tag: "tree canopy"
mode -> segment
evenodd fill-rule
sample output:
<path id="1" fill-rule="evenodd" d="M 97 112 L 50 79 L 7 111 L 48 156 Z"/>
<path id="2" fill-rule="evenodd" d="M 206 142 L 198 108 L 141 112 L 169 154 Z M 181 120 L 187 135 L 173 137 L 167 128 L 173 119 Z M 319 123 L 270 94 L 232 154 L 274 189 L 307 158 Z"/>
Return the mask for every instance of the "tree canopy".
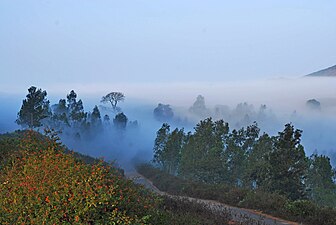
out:
<path id="1" fill-rule="evenodd" d="M 169 121 L 174 117 L 174 113 L 171 107 L 167 104 L 163 104 L 159 103 L 157 107 L 155 108 L 153 112 L 155 119 L 159 120 L 157 121 L 165 122 Z"/>
<path id="2" fill-rule="evenodd" d="M 34 86 L 31 86 L 28 90 L 29 93 L 26 95 L 26 99 L 24 99 L 20 110 L 18 113 L 18 117 L 16 121 L 16 123 L 24 127 L 34 128 L 43 126 L 42 125 L 42 120 L 48 117 L 51 113 L 50 109 L 49 102 L 46 97 L 47 97 L 47 92 L 40 89 L 38 89 Z"/>
<path id="3" fill-rule="evenodd" d="M 112 107 L 113 110 L 116 111 L 117 111 L 117 106 L 118 102 L 124 101 L 125 99 L 125 95 L 123 93 L 119 92 L 112 92 L 102 97 L 101 102 L 104 103 L 110 103 Z"/>
<path id="4" fill-rule="evenodd" d="M 113 120 L 114 126 L 119 129 L 125 129 L 127 124 L 128 119 L 124 113 L 118 113 Z"/>
<path id="5" fill-rule="evenodd" d="M 336 201 L 336 186 L 333 180 L 335 173 L 328 157 L 315 155 L 308 159 L 305 154 L 304 148 L 301 144 L 302 131 L 294 128 L 293 124 L 287 123 L 282 131 L 275 136 L 270 136 L 265 133 L 260 135 L 260 129 L 256 123 L 240 129 L 230 131 L 229 125 L 222 120 L 216 121 L 208 118 L 198 123 L 192 132 L 185 134 L 183 130 L 176 129 L 171 132 L 169 124 L 164 123 L 157 133 L 154 146 L 154 155 L 153 162 L 167 172 L 185 179 L 208 184 L 228 184 L 233 186 L 266 191 L 283 195 L 292 200 L 311 198 L 318 203 L 333 206 Z"/>

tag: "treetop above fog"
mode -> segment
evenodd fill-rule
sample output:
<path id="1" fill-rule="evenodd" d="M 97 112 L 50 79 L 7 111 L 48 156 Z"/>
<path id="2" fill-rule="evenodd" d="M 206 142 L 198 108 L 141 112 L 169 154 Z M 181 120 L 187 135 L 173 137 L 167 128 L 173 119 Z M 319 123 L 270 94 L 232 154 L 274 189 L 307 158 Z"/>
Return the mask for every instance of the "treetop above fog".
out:
<path id="1" fill-rule="evenodd" d="M 18 113 L 18 117 L 16 121 L 17 123 L 18 124 L 24 127 L 34 128 L 43 126 L 41 121 L 46 118 L 50 115 L 50 110 L 49 101 L 46 99 L 47 93 L 46 91 L 42 91 L 41 89 L 37 89 L 35 86 L 31 86 L 28 90 L 28 94 L 26 95 L 26 99 L 24 99 L 20 110 Z"/>
<path id="2" fill-rule="evenodd" d="M 101 102 L 104 103 L 110 103 L 112 107 L 113 111 L 117 111 L 117 103 L 120 102 L 124 101 L 125 99 L 125 95 L 123 93 L 119 92 L 111 92 L 106 95 L 102 97 Z"/>

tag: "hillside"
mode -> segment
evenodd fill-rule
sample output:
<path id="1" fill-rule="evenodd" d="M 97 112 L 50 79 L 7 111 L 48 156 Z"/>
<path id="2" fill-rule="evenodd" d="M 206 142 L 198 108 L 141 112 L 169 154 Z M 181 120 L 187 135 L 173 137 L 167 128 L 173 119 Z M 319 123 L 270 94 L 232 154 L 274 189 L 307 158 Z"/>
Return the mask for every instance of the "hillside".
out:
<path id="1" fill-rule="evenodd" d="M 336 65 L 334 65 L 334 66 L 326 68 L 316 72 L 314 72 L 305 76 L 306 77 L 336 77 Z"/>
<path id="2" fill-rule="evenodd" d="M 180 199 L 173 199 L 163 196 L 159 197 L 124 177 L 117 168 L 102 161 L 70 151 L 64 146 L 51 136 L 45 136 L 33 131 L 18 131 L 14 133 L 0 134 L 0 224 L 116 224 L 131 225 L 150 224 L 156 225 L 181 224 L 215 224 L 224 225 L 233 224 L 228 213 L 224 212 L 220 213 L 207 210 L 206 205 Z"/>

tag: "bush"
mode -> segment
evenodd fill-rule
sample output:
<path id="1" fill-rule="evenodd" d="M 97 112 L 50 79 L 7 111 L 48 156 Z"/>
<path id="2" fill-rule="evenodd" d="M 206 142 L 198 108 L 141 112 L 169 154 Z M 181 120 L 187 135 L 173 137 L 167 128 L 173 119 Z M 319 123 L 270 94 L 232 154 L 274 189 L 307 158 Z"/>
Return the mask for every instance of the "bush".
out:
<path id="1" fill-rule="evenodd" d="M 336 186 L 334 186 L 334 188 L 327 189 L 323 188 L 317 188 L 313 191 L 313 195 L 312 198 L 318 205 L 323 206 L 332 207 L 336 207 Z"/>
<path id="2" fill-rule="evenodd" d="M 39 134 L 30 131 L 21 142 L 20 154 L 11 157 L 0 171 L 0 224 L 83 224 L 141 224 L 146 223 L 150 220 L 151 214 L 154 214 L 157 201 L 145 190 L 135 186 L 132 182 L 124 179 L 116 169 L 103 163 L 92 165 L 85 164 L 78 160 L 72 154 L 65 154 L 56 142 L 46 139 L 42 143 Z"/>
<path id="3" fill-rule="evenodd" d="M 239 206 L 247 208 L 250 208 L 260 210 L 264 212 L 279 216 L 284 216 L 286 213 L 285 206 L 288 201 L 289 200 L 285 197 L 276 193 L 270 193 L 258 190 L 254 191 L 250 191 L 243 200 L 239 204 Z"/>
<path id="4" fill-rule="evenodd" d="M 318 215 L 317 217 L 313 218 L 308 218 L 304 220 L 307 221 L 309 220 L 309 224 L 316 225 L 336 225 L 336 212 L 335 208 L 327 207 L 323 207 L 325 208 L 320 208 L 317 213 Z"/>
<path id="5" fill-rule="evenodd" d="M 314 225 L 336 225 L 336 210 L 332 208 L 322 207 L 320 207 L 308 200 L 296 200 L 298 201 L 290 202 L 286 205 L 286 209 L 290 216 L 301 222 Z"/>
<path id="6" fill-rule="evenodd" d="M 5 164 L 8 159 L 13 153 L 13 151 L 14 151 L 18 149 L 20 144 L 17 133 L 12 133 L 14 134 L 6 134 L 0 135 L 0 168 Z"/>
<path id="7" fill-rule="evenodd" d="M 286 211 L 290 213 L 293 216 L 297 218 L 302 221 L 305 218 L 312 217 L 316 217 L 317 209 L 316 205 L 311 202 L 312 201 L 304 200 L 295 200 L 297 201 L 290 202 L 286 204 Z"/>
<path id="8" fill-rule="evenodd" d="M 147 164 L 142 164 L 137 167 L 138 172 L 146 177 L 151 180 L 156 187 L 171 194 L 178 195 L 185 195 L 198 198 L 215 200 L 229 204 L 236 205 L 245 198 L 246 194 L 248 193 L 248 189 L 238 188 L 234 188 L 224 184 L 219 184 L 217 185 L 213 184 L 197 183 L 193 181 L 189 180 L 185 180 L 180 177 L 173 176 L 162 171 Z"/>
<path id="9" fill-rule="evenodd" d="M 214 212 L 209 209 L 207 205 L 198 203 L 189 200 L 185 198 L 184 199 L 178 198 L 174 198 L 166 196 L 162 196 L 161 211 L 160 217 L 156 220 L 153 221 L 153 224 L 170 225 L 186 225 L 184 224 L 193 225 L 211 225 L 215 224 L 220 225 L 225 225 L 230 224 L 231 215 L 227 211 L 217 212 L 219 211 Z"/>
<path id="10" fill-rule="evenodd" d="M 311 225 L 336 225 L 336 209 L 319 206 L 313 202 L 308 200 L 303 200 L 291 201 L 284 196 L 274 193 L 265 192 L 261 190 L 257 190 L 255 191 L 229 186 L 225 184 L 212 185 L 201 183 L 197 183 L 167 174 L 160 170 L 149 165 L 145 164 L 137 167 L 137 171 L 152 181 L 160 190 L 165 191 L 171 194 L 188 196 L 198 198 L 216 200 L 220 202 L 236 206 L 254 209 L 263 211 L 272 215 L 281 217 L 285 219 L 302 222 Z"/>

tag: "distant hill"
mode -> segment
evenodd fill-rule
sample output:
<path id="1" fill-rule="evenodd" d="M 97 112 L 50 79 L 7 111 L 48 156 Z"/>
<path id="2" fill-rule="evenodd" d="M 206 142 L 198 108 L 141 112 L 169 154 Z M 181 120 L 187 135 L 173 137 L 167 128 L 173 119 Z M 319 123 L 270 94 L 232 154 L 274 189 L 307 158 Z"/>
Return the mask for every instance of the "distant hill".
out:
<path id="1" fill-rule="evenodd" d="M 333 66 L 319 71 L 306 75 L 306 77 L 336 77 L 336 65 Z"/>

